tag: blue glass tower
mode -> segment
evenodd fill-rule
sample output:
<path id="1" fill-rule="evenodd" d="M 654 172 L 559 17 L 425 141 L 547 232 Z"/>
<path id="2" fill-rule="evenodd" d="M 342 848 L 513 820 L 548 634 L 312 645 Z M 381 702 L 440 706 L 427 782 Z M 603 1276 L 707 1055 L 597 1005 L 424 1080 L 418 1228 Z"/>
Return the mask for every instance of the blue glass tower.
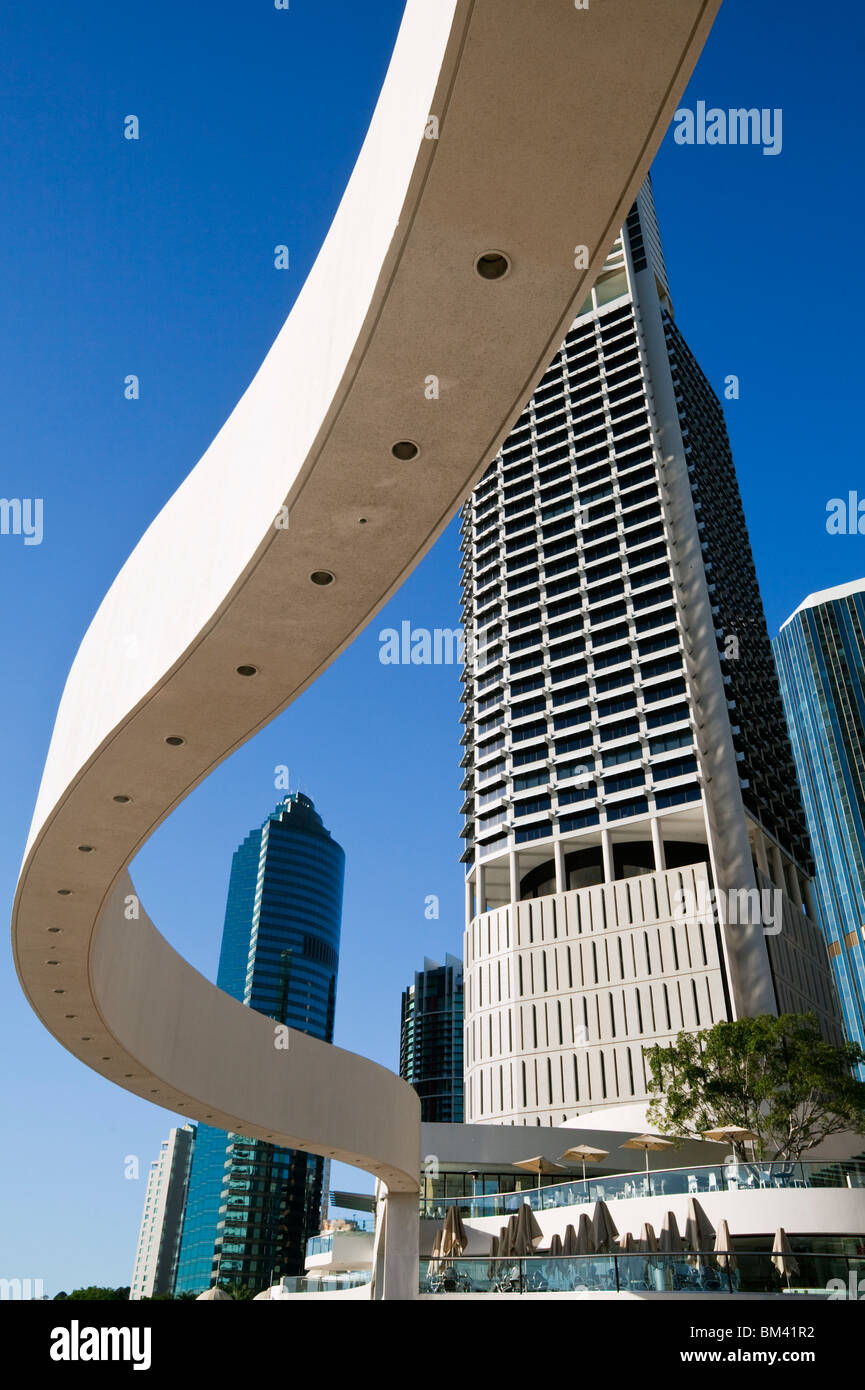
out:
<path id="1" fill-rule="evenodd" d="M 850 1039 L 865 1047 L 865 579 L 809 596 L 784 624 L 773 645 L 816 864 L 815 890 L 842 1006 L 845 1028 Z"/>
<path id="2" fill-rule="evenodd" d="M 270 1018 L 329 1042 L 333 1036 L 344 869 L 344 851 L 332 838 L 308 797 L 294 792 L 238 847 L 233 859 L 217 979 L 218 987 Z M 210 1286 L 218 1267 L 220 1283 L 264 1288 L 275 1273 L 290 1274 L 301 1271 L 306 1238 L 319 1227 L 323 1159 L 199 1124 L 190 1182 L 175 1292 L 200 1292 Z"/>

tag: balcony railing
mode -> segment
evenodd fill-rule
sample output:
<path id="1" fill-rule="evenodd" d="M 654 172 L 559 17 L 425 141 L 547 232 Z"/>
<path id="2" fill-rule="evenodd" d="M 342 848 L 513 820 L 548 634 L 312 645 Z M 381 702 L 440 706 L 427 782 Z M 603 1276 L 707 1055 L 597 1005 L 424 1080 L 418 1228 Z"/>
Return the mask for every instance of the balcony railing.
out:
<path id="1" fill-rule="evenodd" d="M 421 1198 L 421 1217 L 428 1219 L 443 1219 L 449 1206 L 458 1205 L 462 1214 L 471 1218 L 508 1216 L 525 1203 L 538 1210 L 635 1198 L 684 1196 L 746 1190 L 806 1188 L 865 1188 L 865 1160 L 850 1160 L 841 1162 L 812 1161 L 728 1163 L 724 1165 L 701 1166 L 573 1180 L 527 1190 L 472 1196 Z"/>
<path id="2" fill-rule="evenodd" d="M 701 1252 L 567 1256 L 538 1255 L 526 1258 L 466 1257 L 421 1261 L 419 1287 L 421 1294 L 606 1292 L 670 1293 L 722 1295 L 745 1294 L 809 1295 L 837 1299 L 856 1299 L 865 1273 L 865 1257 L 811 1251 L 773 1257 L 771 1251 L 735 1251 L 725 1252 Z"/>

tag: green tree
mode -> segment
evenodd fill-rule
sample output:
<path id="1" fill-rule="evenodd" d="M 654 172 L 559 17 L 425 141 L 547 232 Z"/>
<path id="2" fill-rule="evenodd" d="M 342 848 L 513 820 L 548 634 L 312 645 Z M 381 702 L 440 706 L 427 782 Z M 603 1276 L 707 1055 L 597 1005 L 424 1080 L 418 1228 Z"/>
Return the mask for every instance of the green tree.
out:
<path id="1" fill-rule="evenodd" d="M 855 1042 L 834 1045 L 823 1040 L 815 1014 L 786 1014 L 779 1016 L 766 1015 L 720 1023 L 696 1034 L 680 1033 L 673 1045 L 644 1047 L 652 1091 L 657 1095 L 648 1110 L 649 1123 L 673 1137 L 694 1137 L 725 1125 L 735 1125 L 757 1134 L 757 1153 L 764 1159 L 794 1160 L 830 1135 L 844 1131 L 865 1132 L 865 1083 L 856 1080 L 852 1069 L 865 1061 L 865 1053 Z"/>
<path id="2" fill-rule="evenodd" d="M 72 1290 L 72 1293 L 61 1292 L 56 1295 L 54 1301 L 62 1300 L 77 1301 L 91 1301 L 120 1300 L 129 1301 L 130 1286 L 114 1288 L 99 1286 L 88 1286 Z"/>

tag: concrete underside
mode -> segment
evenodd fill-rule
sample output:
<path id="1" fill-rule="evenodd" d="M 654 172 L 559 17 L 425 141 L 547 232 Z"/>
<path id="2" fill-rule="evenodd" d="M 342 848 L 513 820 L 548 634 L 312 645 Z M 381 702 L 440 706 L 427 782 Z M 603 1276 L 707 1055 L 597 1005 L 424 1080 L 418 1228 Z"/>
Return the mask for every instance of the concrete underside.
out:
<path id="1" fill-rule="evenodd" d="M 615 0 L 580 11 L 564 0 L 411 0 L 366 143 L 330 233 L 297 303 L 256 377 L 205 455 L 143 537 L 104 600 L 76 656 L 57 718 L 14 907 L 13 945 L 20 980 L 34 1010 L 63 1046 L 110 1080 L 166 1109 L 234 1131 L 342 1159 L 376 1173 L 392 1191 L 414 1191 L 418 1180 L 419 1104 L 413 1091 L 384 1068 L 294 1032 L 287 1051 L 275 1048 L 273 1023 L 217 990 L 167 945 L 138 902 L 126 867 L 156 827 L 218 764 L 302 693 L 370 621 L 439 536 L 508 433 L 599 269 L 669 124 L 720 0 Z M 511 273 L 494 283 L 475 274 L 477 257 L 493 249 L 507 253 Z M 418 441 L 420 458 L 399 463 L 390 448 L 402 439 Z M 440 401 L 425 398 L 429 375 L 440 378 Z M 574 249 L 589 247 L 589 267 L 575 270 Z M 430 112 L 440 120 L 439 139 L 425 139 Z M 335 577 L 326 587 L 309 582 L 322 569 Z M 273 523 L 287 506 L 288 529 Z"/>

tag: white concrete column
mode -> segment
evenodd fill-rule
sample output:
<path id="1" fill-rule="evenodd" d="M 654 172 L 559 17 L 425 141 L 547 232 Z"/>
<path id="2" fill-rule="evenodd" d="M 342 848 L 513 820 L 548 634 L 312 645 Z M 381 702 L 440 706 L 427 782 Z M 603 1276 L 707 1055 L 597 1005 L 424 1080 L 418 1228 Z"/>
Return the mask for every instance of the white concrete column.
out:
<path id="1" fill-rule="evenodd" d="M 372 1300 L 408 1301 L 417 1299 L 419 1272 L 419 1193 L 391 1193 L 383 1185 L 377 1186 L 378 1193 L 376 1230 Z"/>
<path id="2" fill-rule="evenodd" d="M 607 828 L 603 827 L 601 833 L 601 842 L 603 862 L 604 882 L 609 883 L 614 882 L 614 870 L 613 863 L 612 846 L 609 832 Z"/>
<path id="3" fill-rule="evenodd" d="M 566 890 L 567 886 L 565 868 L 565 853 L 564 842 L 557 837 L 554 842 L 555 878 L 555 885 L 556 893 L 560 893 Z"/>
<path id="4" fill-rule="evenodd" d="M 766 852 L 765 839 L 761 828 L 757 825 L 754 832 L 757 863 L 759 868 L 767 877 L 771 878 L 771 873 Z"/>
<path id="5" fill-rule="evenodd" d="M 474 880 L 470 877 L 466 879 L 465 886 L 465 923 L 467 927 L 470 924 L 474 915 L 473 908 L 475 893 L 475 883 L 477 879 L 478 871 L 476 871 Z"/>
<path id="6" fill-rule="evenodd" d="M 519 869 L 519 855 L 515 850 L 511 850 L 508 855 L 510 886 L 510 900 L 513 904 L 519 901 L 520 878 Z"/>
<path id="7" fill-rule="evenodd" d="M 659 817 L 653 815 L 650 822 L 651 828 L 655 867 L 656 872 L 664 871 L 666 867 L 665 862 L 661 821 Z"/>
<path id="8" fill-rule="evenodd" d="M 475 879 L 476 886 L 475 891 L 475 914 L 479 915 L 486 910 L 487 900 L 487 890 L 486 886 L 487 870 L 483 865 L 479 864 L 476 866 Z"/>

